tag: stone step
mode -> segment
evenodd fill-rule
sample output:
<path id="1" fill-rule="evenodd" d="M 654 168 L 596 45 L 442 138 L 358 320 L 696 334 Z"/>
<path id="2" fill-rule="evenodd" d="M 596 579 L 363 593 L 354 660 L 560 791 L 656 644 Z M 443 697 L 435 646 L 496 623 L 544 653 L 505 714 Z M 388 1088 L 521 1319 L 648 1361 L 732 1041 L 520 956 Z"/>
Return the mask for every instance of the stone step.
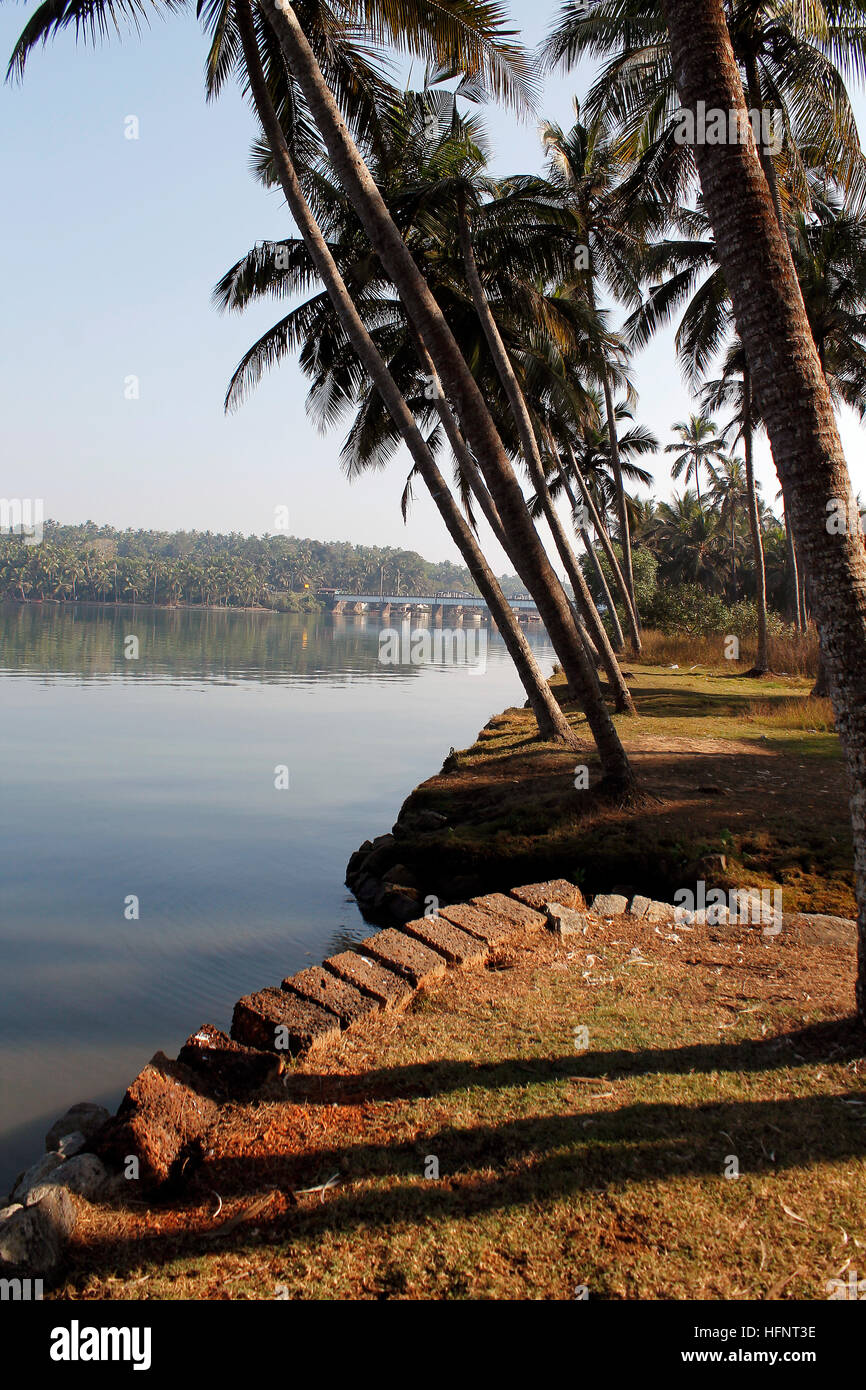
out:
<path id="1" fill-rule="evenodd" d="M 414 986 L 418 987 L 444 976 L 447 963 L 442 955 L 400 930 L 389 928 L 361 942 L 357 950 L 383 964 L 388 968 L 406 977 Z"/>
<path id="2" fill-rule="evenodd" d="M 493 893 L 471 899 L 472 905 L 480 906 L 497 916 L 504 918 L 515 928 L 530 930 L 538 930 L 545 926 L 545 910 L 538 910 L 517 900 L 513 896 L 497 893 Z"/>
<path id="3" fill-rule="evenodd" d="M 336 977 L 354 986 L 363 994 L 369 997 L 385 1010 L 399 1010 L 405 1007 L 416 992 L 406 979 L 390 970 L 378 962 L 351 951 L 345 951 L 323 961 L 323 968 Z"/>
<path id="4" fill-rule="evenodd" d="M 552 902 L 567 908 L 577 910 L 585 910 L 586 906 L 583 894 L 578 887 L 563 878 L 514 888 L 510 890 L 510 895 L 528 907 L 544 913 L 548 904 Z"/>
<path id="5" fill-rule="evenodd" d="M 368 995 L 363 994 L 356 986 L 319 966 L 308 968 L 282 981 L 282 988 L 287 991 L 320 1006 L 335 1015 L 344 1029 L 365 1016 L 380 1009 L 380 1003 Z"/>
<path id="6" fill-rule="evenodd" d="M 235 1004 L 231 1030 L 232 1038 L 248 1046 L 293 1055 L 301 1054 L 339 1037 L 341 1029 L 338 1018 L 318 1005 L 279 988 L 269 987 L 244 997 Z"/>
<path id="7" fill-rule="evenodd" d="M 205 1024 L 189 1037 L 179 1052 L 178 1060 L 204 1078 L 216 1095 L 240 1098 L 279 1078 L 281 1067 L 280 1059 L 271 1052 L 249 1047 L 239 1043 L 211 1024 Z"/>
<path id="8" fill-rule="evenodd" d="M 407 922 L 401 930 L 443 955 L 449 964 L 461 966 L 481 966 L 488 956 L 488 948 L 486 944 L 460 928 L 438 917 L 425 917 Z"/>
<path id="9" fill-rule="evenodd" d="M 468 932 L 491 947 L 501 944 L 513 935 L 516 929 L 514 921 L 502 917 L 482 906 L 467 904 L 454 904 L 439 909 L 439 916 Z M 485 901 L 478 898 L 477 903 Z"/>

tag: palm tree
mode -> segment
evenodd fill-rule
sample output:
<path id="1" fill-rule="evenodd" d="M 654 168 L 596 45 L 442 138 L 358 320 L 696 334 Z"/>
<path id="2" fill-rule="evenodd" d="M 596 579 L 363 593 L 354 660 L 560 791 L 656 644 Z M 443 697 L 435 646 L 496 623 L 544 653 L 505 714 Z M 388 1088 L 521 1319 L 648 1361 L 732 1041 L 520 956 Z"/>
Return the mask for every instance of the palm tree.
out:
<path id="1" fill-rule="evenodd" d="M 548 155 L 549 177 L 573 220 L 577 245 L 585 252 L 585 268 L 574 271 L 574 290 L 583 293 L 600 328 L 598 298 L 600 282 L 604 279 L 620 291 L 635 291 L 634 267 L 644 238 L 640 220 L 646 220 L 646 204 L 639 208 L 634 199 L 623 198 L 624 164 L 613 142 L 607 138 L 601 122 L 580 123 L 580 104 L 574 99 L 576 124 L 567 132 L 553 122 L 544 122 L 541 129 L 543 144 Z M 639 618 L 635 599 L 631 543 L 619 449 L 610 365 L 602 334 L 596 329 L 594 333 L 599 375 L 604 395 L 611 463 L 615 486 L 625 579 L 631 604 L 628 611 L 635 654 L 641 650 Z"/>
<path id="2" fill-rule="evenodd" d="M 807 566 L 838 729 L 849 772 L 859 915 L 859 964 L 857 998 L 860 1014 L 866 1021 L 866 552 L 859 526 L 853 524 L 856 504 L 836 424 L 832 399 L 810 329 L 789 245 L 780 228 L 771 192 L 753 144 L 724 146 L 696 145 L 694 149 L 705 205 L 717 242 L 719 262 L 730 291 L 737 327 L 752 373 L 755 398 L 769 436 L 794 534 Z M 745 120 L 746 103 L 721 0 L 662 0 L 670 37 L 672 66 L 683 107 L 694 112 L 699 98 L 709 107 L 735 111 Z M 825 524 L 830 510 L 841 505 L 853 522 L 835 534 Z"/>
<path id="3" fill-rule="evenodd" d="M 671 477 L 677 481 L 682 475 L 686 484 L 694 480 L 698 508 L 702 510 L 700 483 L 701 470 L 711 468 L 713 464 L 725 459 L 725 441 L 718 433 L 718 428 L 714 420 L 702 414 L 692 413 L 686 422 L 677 422 L 672 427 L 672 431 L 680 436 L 679 440 L 665 447 L 665 452 L 678 455 L 671 466 Z"/>
<path id="4" fill-rule="evenodd" d="M 727 528 L 729 534 L 732 578 L 732 598 L 737 599 L 737 574 L 738 524 L 740 509 L 747 507 L 747 486 L 744 461 L 737 456 L 721 460 L 717 466 L 709 465 L 711 484 L 708 500 L 711 507 L 718 510 L 722 526 Z"/>
<path id="5" fill-rule="evenodd" d="M 675 495 L 670 503 L 659 502 L 648 530 L 658 553 L 663 559 L 662 574 L 673 583 L 698 583 L 712 591 L 721 592 L 725 584 L 726 561 L 724 539 L 719 513 L 704 510 L 699 504 L 695 493 L 687 489 L 682 496 Z"/>

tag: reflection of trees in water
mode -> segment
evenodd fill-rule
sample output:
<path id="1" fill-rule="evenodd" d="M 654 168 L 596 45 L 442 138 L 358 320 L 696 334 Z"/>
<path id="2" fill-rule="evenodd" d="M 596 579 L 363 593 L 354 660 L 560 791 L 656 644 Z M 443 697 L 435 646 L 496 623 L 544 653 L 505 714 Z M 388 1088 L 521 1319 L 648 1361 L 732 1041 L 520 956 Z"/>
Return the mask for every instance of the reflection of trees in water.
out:
<path id="1" fill-rule="evenodd" d="M 274 680 L 319 673 L 349 680 L 372 675 L 379 680 L 416 674 L 420 668 L 409 665 L 387 666 L 380 664 L 378 636 L 381 626 L 378 618 L 229 611 L 210 609 L 103 608 L 96 605 L 41 605 L 0 603 L 0 668 L 8 671 L 56 673 L 91 678 L 122 675 L 142 679 L 175 677 Z M 124 639 L 132 634 L 139 638 L 139 659 L 125 660 Z M 529 632 L 532 645 L 546 645 L 545 634 Z M 500 636 L 487 629 L 489 647 L 502 646 Z"/>

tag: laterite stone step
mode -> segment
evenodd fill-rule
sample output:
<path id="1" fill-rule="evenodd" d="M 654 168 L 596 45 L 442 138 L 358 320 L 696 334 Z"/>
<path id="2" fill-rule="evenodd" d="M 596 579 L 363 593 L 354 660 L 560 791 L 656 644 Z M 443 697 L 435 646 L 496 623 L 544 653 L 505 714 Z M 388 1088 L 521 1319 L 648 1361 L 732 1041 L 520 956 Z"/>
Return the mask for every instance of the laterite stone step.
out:
<path id="1" fill-rule="evenodd" d="M 399 1010 L 405 1007 L 415 992 L 413 986 L 403 977 L 386 968 L 378 962 L 351 951 L 345 951 L 323 961 L 323 968 L 336 977 L 352 985 L 365 995 L 369 995 L 384 1010 Z"/>
<path id="2" fill-rule="evenodd" d="M 341 1032 L 339 1018 L 314 1003 L 276 987 L 269 987 L 241 998 L 235 1005 L 230 1037 L 248 1046 L 297 1055 L 323 1044 L 338 1039 Z M 278 1039 L 287 1043 L 287 1047 L 277 1046 Z M 284 1029 L 285 1033 L 278 1033 L 277 1029 Z"/>
<path id="3" fill-rule="evenodd" d="M 495 947 L 509 938 L 517 928 L 515 922 L 498 915 L 482 906 L 466 904 L 454 904 L 439 909 L 439 917 L 459 927 L 484 942 L 490 947 Z"/>
<path id="4" fill-rule="evenodd" d="M 401 930 L 443 955 L 449 964 L 460 966 L 482 966 L 487 957 L 488 949 L 486 943 L 439 917 L 423 917 L 405 923 Z"/>
<path id="5" fill-rule="evenodd" d="M 586 903 L 582 892 L 577 886 L 564 879 L 557 879 L 540 883 L 525 885 L 511 889 L 509 895 L 521 903 L 544 914 L 548 903 L 553 902 L 568 908 L 581 911 L 586 910 Z"/>
<path id="6" fill-rule="evenodd" d="M 497 916 L 505 918 L 515 929 L 536 930 L 544 926 L 546 919 L 544 913 L 524 904 L 507 895 L 499 893 L 494 893 L 472 899 L 472 904 L 481 907 Z"/>
<path id="7" fill-rule="evenodd" d="M 282 981 L 282 989 L 320 1006 L 336 1016 L 344 1029 L 368 1014 L 379 1011 L 381 1005 L 374 999 L 361 993 L 357 987 L 319 966 L 314 966 L 306 969 Z"/>
<path id="8" fill-rule="evenodd" d="M 400 930 L 389 928 L 360 943 L 359 951 L 383 964 L 388 968 L 403 975 L 414 985 L 418 987 L 444 976 L 447 963 L 445 957 L 412 937 L 406 935 Z"/>

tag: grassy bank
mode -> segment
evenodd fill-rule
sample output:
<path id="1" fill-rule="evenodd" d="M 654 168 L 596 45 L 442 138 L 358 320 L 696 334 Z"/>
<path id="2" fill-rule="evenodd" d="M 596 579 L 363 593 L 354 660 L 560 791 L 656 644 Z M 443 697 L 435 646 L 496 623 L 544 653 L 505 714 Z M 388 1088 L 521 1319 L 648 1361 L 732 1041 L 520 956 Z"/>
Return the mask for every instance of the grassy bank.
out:
<path id="1" fill-rule="evenodd" d="M 420 995 L 405 1016 L 374 1015 L 322 1056 L 296 1065 L 278 1098 L 228 1108 L 213 1151 L 182 1199 L 149 1210 L 142 1206 L 88 1208 L 76 1232 L 69 1275 L 59 1297 L 136 1299 L 575 1298 L 583 1286 L 591 1299 L 827 1299 L 829 1281 L 866 1264 L 866 1102 L 862 1084 L 862 1035 L 852 1026 L 854 951 L 848 944 L 694 930 L 671 932 L 620 919 L 565 947 L 545 933 L 521 939 L 480 971 L 456 972 Z M 577 1026 L 588 1029 L 588 1051 L 574 1050 Z"/>

